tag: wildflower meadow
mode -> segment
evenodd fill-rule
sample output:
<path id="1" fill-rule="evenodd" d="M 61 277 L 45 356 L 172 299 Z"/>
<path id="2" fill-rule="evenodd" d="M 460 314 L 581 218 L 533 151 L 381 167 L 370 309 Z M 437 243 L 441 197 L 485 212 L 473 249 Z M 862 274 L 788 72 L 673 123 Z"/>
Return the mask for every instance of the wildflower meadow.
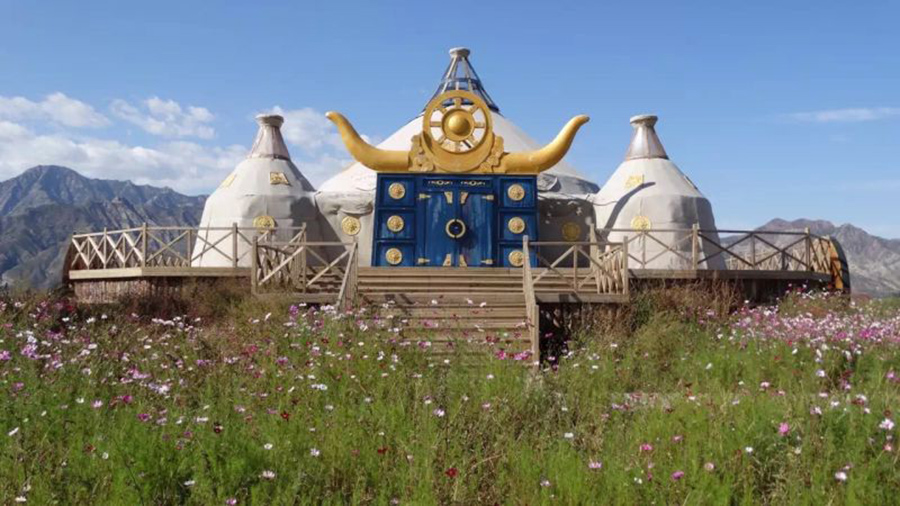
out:
<path id="1" fill-rule="evenodd" d="M 405 341 L 398 336 L 395 318 L 376 306 L 347 311 L 236 299 L 212 315 L 189 308 L 174 315 L 148 305 L 81 307 L 55 296 L 5 295 L 0 301 L 0 503 L 55 504 L 617 504 L 888 504 L 900 502 L 900 470 L 897 445 L 900 399 L 900 305 L 895 301 L 853 301 L 825 295 L 795 293 L 774 306 L 685 311 L 647 295 L 630 310 L 595 316 L 558 354 L 536 367 L 530 357 L 508 356 L 477 342 L 442 355 L 427 340 Z"/>

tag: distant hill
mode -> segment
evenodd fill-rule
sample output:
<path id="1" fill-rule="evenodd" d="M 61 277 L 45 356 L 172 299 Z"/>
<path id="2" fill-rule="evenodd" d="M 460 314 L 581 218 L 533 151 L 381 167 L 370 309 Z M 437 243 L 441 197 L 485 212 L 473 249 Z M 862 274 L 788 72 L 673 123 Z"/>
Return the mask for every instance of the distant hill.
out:
<path id="1" fill-rule="evenodd" d="M 20 283 L 39 288 L 49 288 L 59 284 L 64 256 L 71 233 L 138 226 L 145 222 L 152 225 L 196 226 L 199 222 L 205 200 L 204 196 L 186 196 L 167 188 L 160 188 L 123 181 L 92 179 L 83 176 L 71 169 L 58 166 L 37 166 L 12 179 L 0 183 L 0 284 L 15 284 Z"/>
<path id="2" fill-rule="evenodd" d="M 785 231 L 792 230 L 801 231 L 808 227 L 813 234 L 834 237 L 841 245 L 847 256 L 850 267 L 852 289 L 854 293 L 863 293 L 875 296 L 900 295 L 900 239 L 887 239 L 872 235 L 861 229 L 850 224 L 836 225 L 828 221 L 801 219 L 790 221 L 774 218 L 759 229 Z"/>

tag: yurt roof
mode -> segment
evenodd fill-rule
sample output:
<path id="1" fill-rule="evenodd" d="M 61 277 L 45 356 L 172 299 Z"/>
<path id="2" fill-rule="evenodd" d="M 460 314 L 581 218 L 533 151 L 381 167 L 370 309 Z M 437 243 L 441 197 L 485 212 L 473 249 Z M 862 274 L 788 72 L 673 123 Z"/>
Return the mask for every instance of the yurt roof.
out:
<path id="1" fill-rule="evenodd" d="M 450 50 L 451 62 L 444 74 L 434 96 L 453 89 L 463 89 L 477 94 L 487 103 L 492 112 L 494 133 L 504 138 L 504 149 L 509 152 L 530 151 L 543 147 L 514 123 L 500 114 L 498 106 L 488 94 L 468 58 L 470 51 L 465 48 L 455 48 Z M 538 185 L 541 191 L 570 195 L 594 194 L 600 187 L 579 173 L 574 167 L 562 160 L 555 166 L 541 174 Z M 367 192 L 374 191 L 376 186 L 376 172 L 356 162 L 320 185 L 320 191 L 337 192 Z M 379 144 L 378 148 L 389 150 L 407 150 L 411 148 L 412 137 L 422 131 L 422 115 L 420 114 Z"/>

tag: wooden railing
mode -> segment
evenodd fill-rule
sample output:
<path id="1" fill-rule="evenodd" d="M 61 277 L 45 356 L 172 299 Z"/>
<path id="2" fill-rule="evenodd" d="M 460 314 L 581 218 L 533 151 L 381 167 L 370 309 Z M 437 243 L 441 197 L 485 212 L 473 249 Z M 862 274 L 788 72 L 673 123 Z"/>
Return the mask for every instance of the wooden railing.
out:
<path id="1" fill-rule="evenodd" d="M 653 269 L 653 263 L 662 258 L 666 258 L 668 269 L 673 264 L 681 264 L 683 269 L 695 270 L 721 268 L 734 270 L 795 271 L 831 274 L 831 254 L 832 248 L 830 239 L 812 234 L 809 230 L 802 232 L 784 231 L 704 230 L 696 226 L 690 229 L 605 229 L 598 231 L 604 237 L 612 233 L 628 237 L 630 245 L 628 259 L 630 269 Z"/>
<path id="2" fill-rule="evenodd" d="M 523 236 L 523 289 L 525 301 L 527 326 L 527 330 L 531 344 L 532 357 L 535 362 L 540 361 L 540 312 L 536 297 L 534 286 L 534 279 L 531 264 L 531 250 L 528 236 Z"/>
<path id="3" fill-rule="evenodd" d="M 237 268 L 242 260 L 250 254 L 254 240 L 265 241 L 280 239 L 289 242 L 305 241 L 306 227 L 282 227 L 275 229 L 242 228 L 235 224 L 231 227 L 171 227 L 149 226 L 145 224 L 140 227 L 73 235 L 70 241 L 67 270 L 96 270 L 144 267 L 161 267 L 182 268 L 191 267 L 208 255 L 220 255 L 219 262 Z"/>
<path id="4" fill-rule="evenodd" d="M 601 242 L 596 240 L 579 242 L 547 241 L 530 242 L 526 237 L 523 241 L 523 252 L 530 263 L 534 257 L 534 268 L 529 263 L 525 270 L 531 273 L 531 285 L 533 290 L 539 290 L 541 282 L 553 283 L 563 291 L 574 293 L 585 293 L 623 295 L 627 296 L 629 292 L 628 257 L 628 239 L 620 243 Z M 554 259 L 547 259 L 541 253 L 542 247 L 568 247 Z"/>
<path id="5" fill-rule="evenodd" d="M 319 294 L 328 297 L 338 294 L 335 301 L 340 307 L 350 307 L 356 296 L 358 273 L 358 243 L 297 241 L 293 242 L 262 242 L 255 238 L 252 249 L 251 280 L 251 293 L 258 294 L 272 293 Z M 340 251 L 333 259 L 329 260 L 333 253 Z"/>

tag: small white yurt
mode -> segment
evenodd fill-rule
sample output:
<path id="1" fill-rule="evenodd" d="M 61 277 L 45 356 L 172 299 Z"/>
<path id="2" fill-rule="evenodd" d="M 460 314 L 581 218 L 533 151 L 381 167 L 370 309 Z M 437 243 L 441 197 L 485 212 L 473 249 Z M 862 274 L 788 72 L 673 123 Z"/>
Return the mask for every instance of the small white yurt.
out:
<path id="1" fill-rule="evenodd" d="M 373 215 L 377 173 L 356 161 L 347 168 L 322 184 L 317 195 L 320 212 L 336 232 L 337 240 L 348 241 L 357 235 L 360 247 L 360 265 L 370 265 L 373 233 Z M 591 198 L 598 189 L 597 185 L 580 174 L 574 167 L 562 161 L 538 176 L 538 208 L 540 223 L 539 229 L 540 239 L 551 241 L 588 239 L 591 216 Z M 509 152 L 533 151 L 543 147 L 510 120 L 500 114 L 499 108 L 488 94 L 469 60 L 470 51 L 466 48 L 452 48 L 450 52 L 450 63 L 434 95 L 435 96 L 450 90 L 465 90 L 476 94 L 485 101 L 492 113 L 494 133 L 504 138 L 504 149 Z M 381 149 L 406 151 L 411 148 L 412 138 L 423 130 L 421 113 L 377 146 Z"/>
<path id="2" fill-rule="evenodd" d="M 255 118 L 260 126 L 249 154 L 206 200 L 194 249 L 192 267 L 232 267 L 232 242 L 229 229 L 236 224 L 244 237 L 252 242 L 252 236 L 276 229 L 278 240 L 287 241 L 292 233 L 288 227 L 299 227 L 305 223 L 307 228 L 307 240 L 314 241 L 321 240 L 318 212 L 315 201 L 315 189 L 292 162 L 280 130 L 284 120 L 280 115 L 260 115 Z M 250 245 L 247 240 L 239 239 L 238 244 L 239 267 L 251 266 Z"/>
<path id="3" fill-rule="evenodd" d="M 629 253 L 646 265 L 635 265 L 634 258 L 630 262 L 633 268 L 666 269 L 693 269 L 691 229 L 696 223 L 704 232 L 717 230 L 711 204 L 688 177 L 670 160 L 655 131 L 657 116 L 641 115 L 630 118 L 633 134 L 624 160 L 593 199 L 595 219 L 599 238 L 620 243 L 626 236 L 630 238 Z M 702 269 L 725 269 L 724 257 L 720 254 L 698 266 Z M 699 256 L 701 260 L 720 251 L 707 241 L 700 241 Z M 649 231 L 654 238 L 634 234 L 633 229 Z M 713 232 L 705 232 L 708 237 L 718 243 L 718 236 Z M 660 241 L 676 251 L 670 252 Z M 668 229 L 682 232 L 661 232 Z M 627 229 L 621 231 L 609 229 Z"/>

